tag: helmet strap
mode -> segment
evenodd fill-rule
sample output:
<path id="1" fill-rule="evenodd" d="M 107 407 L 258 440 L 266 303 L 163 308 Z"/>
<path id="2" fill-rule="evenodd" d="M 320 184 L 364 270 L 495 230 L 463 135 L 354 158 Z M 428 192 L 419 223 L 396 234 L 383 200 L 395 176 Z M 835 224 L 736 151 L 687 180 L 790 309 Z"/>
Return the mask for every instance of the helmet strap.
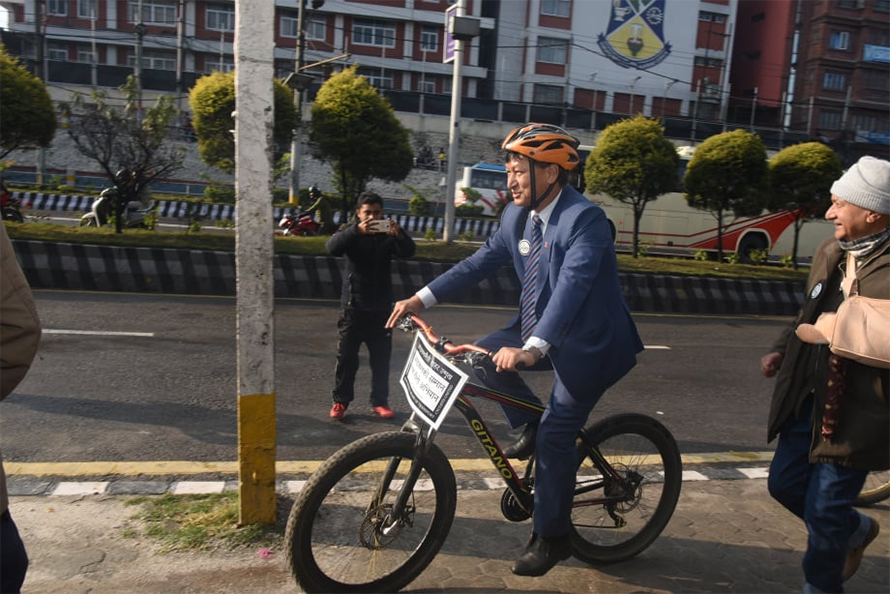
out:
<path id="1" fill-rule="evenodd" d="M 537 197 L 535 169 L 537 168 L 535 160 L 529 159 L 529 174 L 531 189 L 531 199 L 529 209 L 537 211 L 538 205 L 547 199 L 553 191 L 556 185 L 556 181 L 551 183 L 544 192 L 542 196 Z"/>

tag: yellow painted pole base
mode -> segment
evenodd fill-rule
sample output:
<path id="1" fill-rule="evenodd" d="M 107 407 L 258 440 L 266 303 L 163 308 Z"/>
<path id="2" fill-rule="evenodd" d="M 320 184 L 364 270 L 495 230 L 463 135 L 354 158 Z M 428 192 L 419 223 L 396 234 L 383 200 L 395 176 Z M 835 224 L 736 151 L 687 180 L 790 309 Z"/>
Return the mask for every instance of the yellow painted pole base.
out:
<path id="1" fill-rule="evenodd" d="M 238 441 L 240 524 L 244 525 L 261 523 L 272 524 L 276 522 L 276 474 L 275 470 L 276 438 L 275 393 L 267 394 L 241 395 L 238 399 Z"/>

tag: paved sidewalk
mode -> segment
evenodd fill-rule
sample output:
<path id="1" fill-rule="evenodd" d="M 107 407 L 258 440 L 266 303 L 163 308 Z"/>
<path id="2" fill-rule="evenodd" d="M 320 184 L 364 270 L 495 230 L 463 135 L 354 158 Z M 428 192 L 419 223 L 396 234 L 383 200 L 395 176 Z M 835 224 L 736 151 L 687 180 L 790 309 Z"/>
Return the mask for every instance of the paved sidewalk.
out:
<path id="1" fill-rule="evenodd" d="M 460 491 L 455 524 L 436 561 L 405 591 L 418 592 L 800 592 L 800 564 L 807 535 L 803 525 L 767 496 L 765 479 L 748 480 L 712 480 L 686 483 L 674 518 L 658 541 L 638 558 L 621 564 L 594 568 L 572 559 L 561 564 L 541 579 L 512 576 L 510 566 L 525 544 L 530 523 L 512 524 L 500 517 L 498 490 Z M 13 496 L 11 509 L 30 554 L 31 566 L 22 592 L 29 593 L 255 593 L 298 592 L 280 550 L 263 555 L 259 549 L 206 553 L 198 552 L 159 554 L 153 542 L 132 538 L 134 507 L 124 506 L 130 495 L 88 495 Z M 869 548 L 859 572 L 847 583 L 848 592 L 887 592 L 890 581 L 890 507 L 886 503 L 865 511 L 881 523 L 881 535 Z"/>

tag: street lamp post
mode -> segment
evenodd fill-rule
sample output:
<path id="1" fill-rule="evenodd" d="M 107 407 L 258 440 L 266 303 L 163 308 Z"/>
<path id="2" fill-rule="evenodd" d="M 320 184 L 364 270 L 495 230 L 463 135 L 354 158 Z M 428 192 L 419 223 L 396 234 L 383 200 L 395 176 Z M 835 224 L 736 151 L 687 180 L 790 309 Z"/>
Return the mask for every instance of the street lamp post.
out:
<path id="1" fill-rule="evenodd" d="M 296 123 L 291 146 L 291 175 L 289 193 L 289 203 L 294 204 L 299 203 L 300 176 L 299 172 L 301 164 L 302 124 L 302 100 L 303 90 L 302 85 L 296 85 L 294 89 L 294 100 L 296 108 Z M 304 36 L 304 20 L 305 0 L 298 0 L 297 38 L 295 66 L 295 72 L 299 74 L 303 66 Z"/>

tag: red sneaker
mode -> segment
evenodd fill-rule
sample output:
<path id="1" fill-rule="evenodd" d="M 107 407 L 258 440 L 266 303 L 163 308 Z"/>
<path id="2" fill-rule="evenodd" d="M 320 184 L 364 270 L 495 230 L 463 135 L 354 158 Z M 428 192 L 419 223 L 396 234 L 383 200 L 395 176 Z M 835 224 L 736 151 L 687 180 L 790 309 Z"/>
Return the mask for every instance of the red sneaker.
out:
<path id="1" fill-rule="evenodd" d="M 339 419 L 344 417 L 347 407 L 347 406 L 341 403 L 335 402 L 330 412 L 330 417 L 335 419 Z"/>
<path id="2" fill-rule="evenodd" d="M 374 406 L 373 409 L 377 415 L 378 415 L 382 418 L 386 419 L 393 418 L 396 414 L 388 406 L 382 405 L 380 406 Z"/>

